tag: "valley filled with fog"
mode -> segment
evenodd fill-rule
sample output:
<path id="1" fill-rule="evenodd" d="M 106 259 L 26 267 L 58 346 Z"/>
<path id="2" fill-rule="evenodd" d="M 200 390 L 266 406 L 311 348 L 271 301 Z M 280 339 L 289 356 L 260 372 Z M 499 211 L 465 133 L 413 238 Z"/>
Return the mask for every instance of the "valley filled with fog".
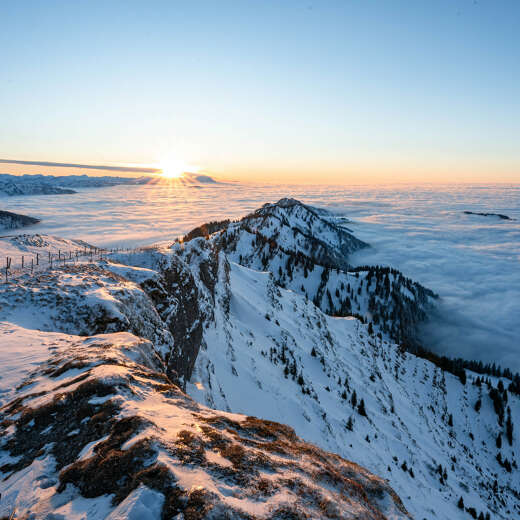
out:
<path id="1" fill-rule="evenodd" d="M 310 204 L 327 208 L 351 221 L 344 224 L 373 247 L 356 253 L 352 259 L 353 263 L 390 265 L 439 294 L 438 315 L 423 330 L 424 344 L 440 353 L 498 363 L 519 371 L 520 303 L 520 186 L 445 186 L 411 185 L 333 187 L 329 186 L 247 185 L 230 183 L 207 186 L 148 185 L 85 189 L 73 194 L 11 197 L 2 199 L 2 209 L 39 218 L 41 223 L 17 232 L 42 233 L 80 239 L 104 247 L 129 247 L 170 240 L 207 221 L 239 217 L 265 203 L 289 196 Z M 513 219 L 508 221 L 493 215 L 464 214 L 464 211 L 505 214 Z"/>

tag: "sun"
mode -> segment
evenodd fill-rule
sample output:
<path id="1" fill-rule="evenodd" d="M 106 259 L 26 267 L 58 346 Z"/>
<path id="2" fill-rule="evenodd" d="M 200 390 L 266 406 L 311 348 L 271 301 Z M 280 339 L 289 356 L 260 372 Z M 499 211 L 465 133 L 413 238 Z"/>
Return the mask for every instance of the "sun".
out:
<path id="1" fill-rule="evenodd" d="M 160 162 L 160 168 L 161 176 L 170 179 L 179 179 L 183 177 L 186 172 L 191 172 L 195 173 L 198 169 L 197 167 L 188 164 L 181 160 L 169 159 Z"/>

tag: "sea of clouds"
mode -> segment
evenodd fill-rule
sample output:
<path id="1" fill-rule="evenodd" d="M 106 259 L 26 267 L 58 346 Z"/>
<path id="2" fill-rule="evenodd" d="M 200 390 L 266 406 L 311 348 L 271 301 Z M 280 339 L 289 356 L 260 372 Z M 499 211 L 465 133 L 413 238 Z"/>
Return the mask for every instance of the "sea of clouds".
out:
<path id="1" fill-rule="evenodd" d="M 29 231 L 85 240 L 94 244 L 106 246 L 132 246 L 173 239 L 204 221 L 228 218 L 237 218 L 267 202 L 275 201 L 284 196 L 292 196 L 307 203 L 327 208 L 352 220 L 349 226 L 357 236 L 371 244 L 372 248 L 356 253 L 351 262 L 355 264 L 390 264 L 439 294 L 438 312 L 423 330 L 424 344 L 440 353 L 498 363 L 520 372 L 520 185 L 503 186 L 369 186 L 335 187 L 279 186 L 222 184 L 212 186 L 180 187 L 166 185 L 144 186 L 121 186 L 83 190 L 73 195 L 18 197 L 2 199 L 0 206 L 4 209 L 40 218 L 43 222 Z M 464 210 L 502 213 L 516 220 L 504 220 L 491 216 L 465 215 Z"/>

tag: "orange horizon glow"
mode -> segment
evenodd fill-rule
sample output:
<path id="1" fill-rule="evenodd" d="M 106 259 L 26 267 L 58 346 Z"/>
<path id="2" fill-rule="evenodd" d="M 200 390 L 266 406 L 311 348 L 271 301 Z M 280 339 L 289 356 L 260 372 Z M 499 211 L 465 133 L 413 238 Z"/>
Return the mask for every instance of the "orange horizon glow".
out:
<path id="1" fill-rule="evenodd" d="M 421 184 L 516 184 L 520 183 L 520 169 L 508 164 L 499 165 L 488 162 L 471 166 L 460 161 L 444 161 L 442 165 L 436 164 L 425 165 L 422 161 L 389 161 L 384 164 L 361 161 L 348 165 L 316 162 L 312 164 L 302 164 L 298 161 L 288 164 L 273 165 L 266 163 L 252 162 L 250 168 L 232 162 L 203 167 L 197 167 L 177 159 L 166 159 L 158 162 L 133 162 L 126 165 L 152 167 L 157 169 L 156 177 L 167 179 L 181 179 L 186 172 L 208 175 L 217 180 L 234 182 L 301 185 L 318 185 L 323 184 L 334 185 Z M 66 175 L 113 176 L 138 177 L 147 174 L 122 172 L 86 170 L 79 168 L 70 168 L 29 165 L 1 164 L 0 173 L 18 175 L 29 174 Z"/>

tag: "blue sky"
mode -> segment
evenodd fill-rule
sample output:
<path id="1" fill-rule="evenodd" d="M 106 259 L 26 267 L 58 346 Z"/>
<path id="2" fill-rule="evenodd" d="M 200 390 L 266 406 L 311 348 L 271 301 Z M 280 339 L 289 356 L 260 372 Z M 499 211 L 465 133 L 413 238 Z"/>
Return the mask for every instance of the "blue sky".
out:
<path id="1" fill-rule="evenodd" d="M 0 114 L 0 158 L 104 164 L 122 163 L 151 164 L 175 161 L 224 177 L 274 180 L 327 182 L 411 180 L 520 181 L 520 71 L 520 2 L 499 0 L 373 1 L 322 1 L 102 2 L 19 2 L 4 0 L 0 5 Z M 2 171 L 19 171 L 20 166 L 2 165 Z"/>

